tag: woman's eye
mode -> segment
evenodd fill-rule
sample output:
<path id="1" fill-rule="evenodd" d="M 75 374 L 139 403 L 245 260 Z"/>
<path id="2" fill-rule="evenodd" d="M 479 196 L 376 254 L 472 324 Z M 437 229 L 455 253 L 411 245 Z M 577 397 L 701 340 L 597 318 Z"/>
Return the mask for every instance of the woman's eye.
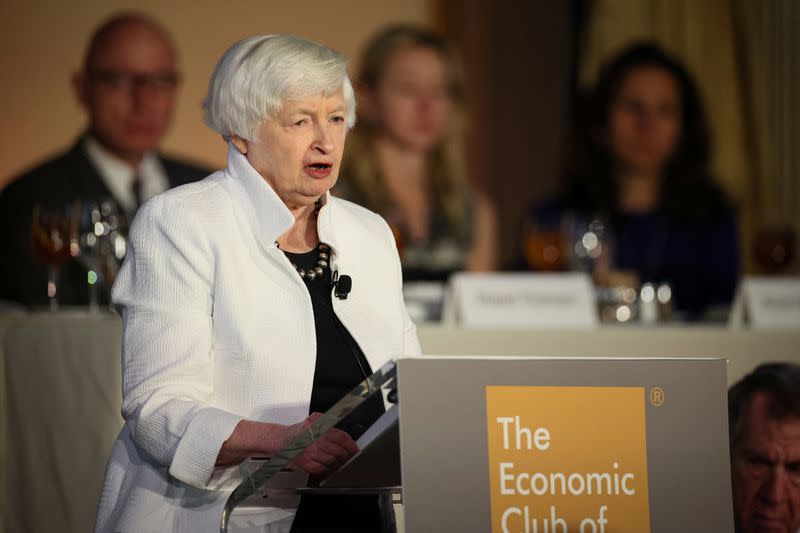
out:
<path id="1" fill-rule="evenodd" d="M 337 116 L 332 116 L 331 118 L 331 122 L 335 124 L 339 124 L 344 123 L 345 120 L 343 116 Z"/>
<path id="2" fill-rule="evenodd" d="M 306 119 L 300 119 L 292 124 L 292 126 L 300 126 L 304 125 L 307 121 Z"/>

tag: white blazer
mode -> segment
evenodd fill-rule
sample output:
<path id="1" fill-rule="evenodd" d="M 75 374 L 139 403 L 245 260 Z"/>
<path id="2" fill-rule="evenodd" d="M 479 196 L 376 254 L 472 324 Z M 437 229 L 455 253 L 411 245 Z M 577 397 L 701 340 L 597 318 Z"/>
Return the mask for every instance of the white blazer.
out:
<path id="1" fill-rule="evenodd" d="M 112 449 L 101 496 L 96 527 L 97 533 L 160 531 L 218 533 L 221 511 L 231 489 L 231 469 L 213 468 L 221 446 L 242 418 L 291 425 L 307 417 L 317 354 L 313 309 L 306 286 L 275 242 L 294 222 L 293 216 L 268 184 L 233 146 L 229 146 L 227 168 L 195 183 L 172 189 L 151 199 L 140 210 L 132 227 L 128 255 L 111 293 L 124 324 L 122 350 L 124 427 Z M 318 217 L 318 237 L 331 247 L 331 269 L 352 277 L 352 291 L 346 300 L 333 299 L 333 310 L 356 340 L 374 371 L 392 357 L 421 353 L 414 326 L 408 316 L 403 302 L 401 267 L 392 233 L 383 219 L 358 205 L 326 195 Z M 294 513 L 276 510 L 283 531 L 289 527 Z"/>

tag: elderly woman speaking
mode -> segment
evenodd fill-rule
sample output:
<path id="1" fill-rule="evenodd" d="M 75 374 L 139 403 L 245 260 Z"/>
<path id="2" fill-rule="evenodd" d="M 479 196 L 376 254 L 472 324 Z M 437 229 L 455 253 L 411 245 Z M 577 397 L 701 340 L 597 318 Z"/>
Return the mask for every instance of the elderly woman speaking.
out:
<path id="1" fill-rule="evenodd" d="M 385 221 L 371 211 L 328 195 L 338 176 L 346 133 L 355 121 L 354 96 L 343 56 L 328 48 L 289 35 L 248 37 L 226 51 L 212 75 L 206 105 L 206 123 L 229 142 L 227 167 L 201 181 L 160 194 L 142 207 L 131 229 L 129 254 L 113 289 L 113 301 L 123 318 L 123 413 L 126 423 L 112 449 L 100 503 L 96 532 L 180 531 L 193 533 L 219 531 L 220 512 L 229 493 L 225 481 L 245 458 L 273 454 L 309 424 L 309 414 L 326 410 L 374 369 L 394 356 L 419 354 L 419 343 L 403 302 L 401 271 L 393 236 Z M 263 521 L 249 517 L 247 531 L 382 531 L 378 496 L 303 498 L 296 512 L 265 509 Z M 323 474 L 339 466 L 358 450 L 347 433 L 333 428 L 295 460 L 295 466 L 309 474 Z M 332 285 L 338 273 L 352 278 L 352 292 L 343 299 Z"/>

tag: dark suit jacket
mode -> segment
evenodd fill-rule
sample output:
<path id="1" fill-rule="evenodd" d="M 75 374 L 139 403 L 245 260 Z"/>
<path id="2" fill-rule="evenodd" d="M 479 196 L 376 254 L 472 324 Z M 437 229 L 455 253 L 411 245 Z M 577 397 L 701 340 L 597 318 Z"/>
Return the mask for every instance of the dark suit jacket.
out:
<path id="1" fill-rule="evenodd" d="M 47 268 L 32 256 L 30 234 L 33 208 L 35 204 L 62 207 L 76 200 L 109 198 L 113 197 L 83 149 L 83 137 L 70 150 L 41 164 L 14 180 L 0 192 L 0 240 L 3 250 L 0 266 L 0 300 L 8 300 L 28 306 L 47 305 Z M 87 270 L 74 260 L 62 266 L 59 278 L 57 299 L 61 305 L 87 305 L 88 299 Z M 210 174 L 209 170 L 176 160 L 159 156 L 169 180 L 169 186 L 173 187 L 201 179 Z M 100 303 L 107 303 L 109 287 L 99 286 Z"/>

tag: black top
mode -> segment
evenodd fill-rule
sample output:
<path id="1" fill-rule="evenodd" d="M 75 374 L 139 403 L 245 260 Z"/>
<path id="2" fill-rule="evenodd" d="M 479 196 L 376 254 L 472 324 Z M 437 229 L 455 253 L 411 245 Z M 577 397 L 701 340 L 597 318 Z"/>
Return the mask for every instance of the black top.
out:
<path id="1" fill-rule="evenodd" d="M 322 276 L 306 282 L 313 306 L 317 346 L 316 364 L 309 413 L 326 411 L 373 372 L 358 345 L 335 314 L 332 305 L 332 290 L 330 270 L 326 268 Z M 381 532 L 381 517 L 377 495 L 333 496 L 303 495 L 291 529 L 291 533 L 322 532 Z M 367 403 L 348 417 L 347 424 L 338 426 L 356 440 L 383 411 L 383 406 L 375 403 Z M 284 252 L 291 262 L 301 268 L 313 268 L 318 263 L 319 249 L 301 254 Z"/>

